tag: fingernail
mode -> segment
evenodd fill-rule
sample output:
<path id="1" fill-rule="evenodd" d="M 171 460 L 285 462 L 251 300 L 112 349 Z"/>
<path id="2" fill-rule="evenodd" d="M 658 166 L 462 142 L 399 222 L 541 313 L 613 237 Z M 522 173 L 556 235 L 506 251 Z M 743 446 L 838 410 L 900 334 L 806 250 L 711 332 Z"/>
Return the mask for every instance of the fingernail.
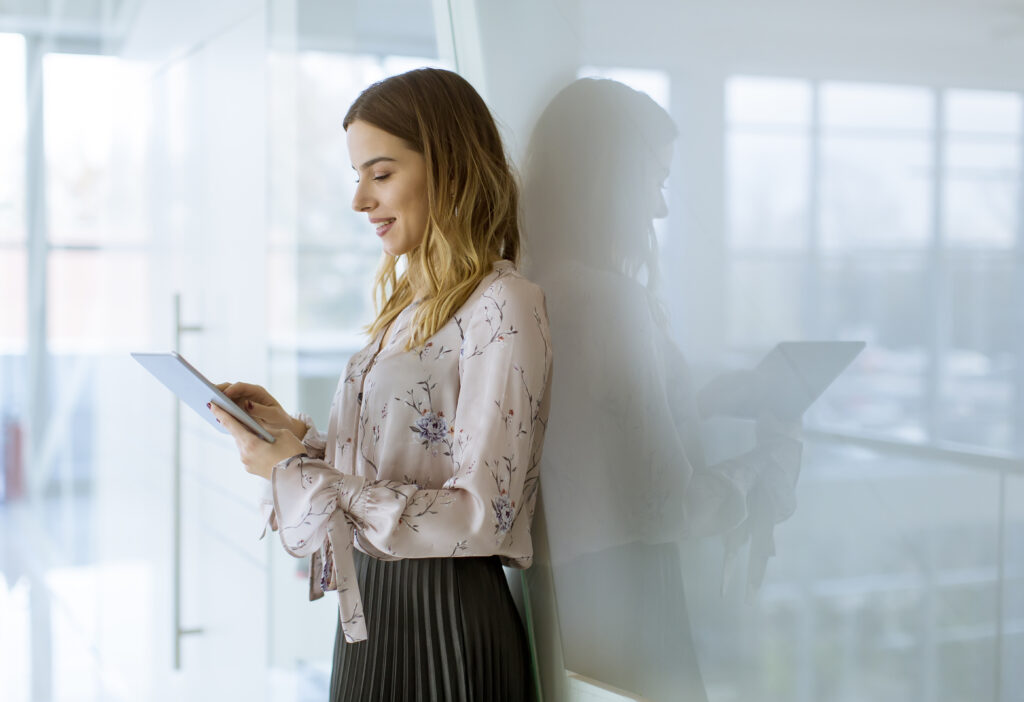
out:
<path id="1" fill-rule="evenodd" d="M 206 405 L 208 409 L 212 409 L 212 403 L 209 403 L 209 401 Z"/>
<path id="2" fill-rule="evenodd" d="M 247 407 L 249 410 L 253 409 L 254 405 L 255 404 L 251 401 L 248 401 L 247 406 Z"/>

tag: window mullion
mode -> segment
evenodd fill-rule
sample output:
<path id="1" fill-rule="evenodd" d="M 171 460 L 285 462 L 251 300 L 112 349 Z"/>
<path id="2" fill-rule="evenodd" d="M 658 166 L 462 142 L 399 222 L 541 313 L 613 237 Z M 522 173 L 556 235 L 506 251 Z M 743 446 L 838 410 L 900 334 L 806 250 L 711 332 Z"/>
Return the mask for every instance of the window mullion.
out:
<path id="1" fill-rule="evenodd" d="M 40 37 L 28 35 L 25 39 L 26 54 L 25 59 L 26 81 L 25 218 L 27 253 L 27 324 L 26 357 L 28 373 L 26 393 L 26 413 L 28 420 L 28 440 L 26 444 L 27 486 L 28 496 L 37 498 L 50 473 L 45 467 L 35 465 L 47 422 L 49 404 L 47 334 L 47 233 L 45 188 L 46 174 L 44 131 L 43 66 L 44 42 Z"/>
<path id="2" fill-rule="evenodd" d="M 808 152 L 809 164 L 807 200 L 807 218 L 804 261 L 804 270 L 802 310 L 803 315 L 802 328 L 804 335 L 813 338 L 823 338 L 822 321 L 821 258 L 821 233 L 820 229 L 822 152 L 823 129 L 821 123 L 821 112 L 820 81 L 810 81 L 811 107 Z"/>
<path id="3" fill-rule="evenodd" d="M 1018 150 L 1017 193 L 1015 213 L 1016 219 L 1016 233 L 1013 251 L 1013 300 L 1019 301 L 1024 300 L 1024 93 L 1020 93 L 1021 106 L 1017 139 Z M 1024 455 L 1024 332 L 1019 331 L 1024 329 L 1024 305 L 1016 304 L 1014 308 L 1018 333 L 1015 338 L 1016 351 L 1013 372 L 1013 421 L 1014 432 L 1012 445 L 1018 455 Z"/>
<path id="4" fill-rule="evenodd" d="M 928 320 L 927 334 L 924 419 L 926 434 L 930 443 L 934 444 L 940 440 L 939 425 L 943 376 L 943 364 L 948 351 L 949 329 L 949 302 L 948 268 L 945 253 L 945 210 L 943 197 L 946 155 L 946 117 L 943 92 L 937 89 L 933 93 L 934 121 L 932 135 L 932 176 L 930 202 L 931 235 L 926 260 L 926 292 L 923 312 Z"/>

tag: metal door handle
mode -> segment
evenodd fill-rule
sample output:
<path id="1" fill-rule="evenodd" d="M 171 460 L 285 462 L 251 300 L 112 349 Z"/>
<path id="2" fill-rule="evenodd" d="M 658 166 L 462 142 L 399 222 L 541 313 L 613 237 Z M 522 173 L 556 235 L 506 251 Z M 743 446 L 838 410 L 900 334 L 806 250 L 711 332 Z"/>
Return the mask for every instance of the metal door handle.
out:
<path id="1" fill-rule="evenodd" d="M 181 403 L 177 400 L 174 411 L 173 470 L 173 607 L 174 625 L 174 670 L 180 670 L 182 661 L 181 644 L 183 636 L 202 634 L 203 628 L 182 628 L 181 596 L 182 550 L 182 481 L 181 458 Z M 202 332 L 202 327 L 197 325 L 183 325 L 181 319 L 181 295 L 177 292 L 174 296 L 174 351 L 181 352 L 181 338 L 183 333 Z"/>

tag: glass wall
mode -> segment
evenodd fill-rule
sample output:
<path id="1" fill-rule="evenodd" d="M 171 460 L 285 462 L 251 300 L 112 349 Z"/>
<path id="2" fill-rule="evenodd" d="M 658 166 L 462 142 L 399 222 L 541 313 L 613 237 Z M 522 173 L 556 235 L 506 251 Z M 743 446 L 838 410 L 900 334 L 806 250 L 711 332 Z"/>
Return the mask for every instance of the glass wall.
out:
<path id="1" fill-rule="evenodd" d="M 261 485 L 241 469 L 233 443 L 173 398 L 130 359 L 129 351 L 179 351 L 215 381 L 242 380 L 264 384 L 291 410 L 310 412 L 323 428 L 337 378 L 373 312 L 369 293 L 379 251 L 376 239 L 350 208 L 354 184 L 340 121 L 359 90 L 387 75 L 425 65 L 450 65 L 437 48 L 434 7 L 426 0 L 393 3 L 385 9 L 359 4 L 231 1 L 194 5 L 148 0 L 137 3 L 25 3 L 1 13 L 0 68 L 0 424 L 0 674 L 4 700 L 325 699 L 337 614 L 331 599 L 309 603 L 305 577 L 308 564 L 285 555 L 275 536 L 259 542 Z"/>
<path id="2" fill-rule="evenodd" d="M 6 700 L 128 698 L 141 694 L 152 681 L 150 653 L 165 639 L 156 604 L 166 602 L 157 573 L 164 562 L 162 479 L 169 453 L 165 436 L 133 433 L 138 425 L 168 426 L 168 404 L 152 404 L 132 392 L 128 352 L 151 344 L 161 316 L 149 306 L 152 278 L 151 237 L 145 226 L 140 170 L 148 124 L 148 92 L 138 66 L 111 56 L 98 17 L 56 15 L 46 32 L 31 24 L 31 7 L 18 19 L 4 18 L 6 27 L 25 31 L 0 35 L 0 81 L 4 107 L 0 125 L 3 162 L 0 184 L 0 275 L 4 309 L 0 315 L 0 531 L 3 535 L 0 551 L 0 672 Z"/>
<path id="3" fill-rule="evenodd" d="M 270 5 L 268 32 L 268 169 L 267 316 L 269 373 L 274 393 L 284 405 L 307 413 L 325 430 L 331 402 L 349 356 L 366 344 L 362 328 L 373 319 L 372 286 L 381 251 L 364 218 L 351 209 L 356 177 L 348 157 L 342 122 L 349 105 L 366 86 L 387 76 L 424 66 L 451 67 L 440 51 L 435 35 L 434 7 L 424 0 L 405 0 L 380 10 L 371 3 L 355 3 L 341 13 L 336 3 L 275 0 Z M 331 596 L 312 604 L 308 600 L 307 561 L 297 562 L 280 548 L 275 535 L 271 547 L 270 658 L 274 665 L 290 671 L 309 699 L 324 699 L 330 676 L 331 655 L 337 620 L 337 603 Z"/>
<path id="4" fill-rule="evenodd" d="M 24 300 L 27 289 L 27 256 L 25 214 L 25 163 L 26 137 L 25 42 L 21 35 L 0 33 L 0 99 L 8 108 L 0 126 L 0 211 L 0 297 L 6 301 Z M 3 406 L 0 463 L 4 480 L 0 481 L 0 496 L 20 496 L 24 491 L 23 446 L 25 426 L 19 420 L 24 414 L 25 389 L 22 383 L 27 335 L 27 307 L 8 304 L 0 319 L 0 396 Z"/>
<path id="5" fill-rule="evenodd" d="M 524 177 L 528 272 L 546 288 L 555 352 L 554 392 L 543 467 L 537 562 L 526 574 L 545 698 L 685 700 L 1011 700 L 1021 683 L 1009 657 L 1021 644 L 1016 604 L 1023 590 L 1020 555 L 1012 547 L 1024 529 L 1024 505 L 1014 498 L 1022 467 L 1022 288 L 1024 83 L 1008 66 L 1024 57 L 1024 34 L 1006 29 L 1013 13 L 948 2 L 923 25 L 909 3 L 825 7 L 795 0 L 760 9 L 741 3 L 526 2 L 516 13 L 482 4 L 452 10 L 458 69 L 477 83 L 506 125 Z M 845 366 L 841 342 L 864 343 Z"/>

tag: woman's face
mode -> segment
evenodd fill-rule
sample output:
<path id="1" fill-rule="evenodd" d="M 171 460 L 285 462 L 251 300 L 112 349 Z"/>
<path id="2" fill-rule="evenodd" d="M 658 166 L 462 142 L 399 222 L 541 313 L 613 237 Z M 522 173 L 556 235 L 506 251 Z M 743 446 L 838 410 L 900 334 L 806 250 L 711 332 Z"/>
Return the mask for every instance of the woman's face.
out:
<path id="1" fill-rule="evenodd" d="M 355 211 L 366 213 L 382 242 L 383 249 L 389 254 L 396 257 L 411 251 L 420 244 L 425 234 L 428 218 L 426 162 L 422 154 L 410 148 L 402 139 L 361 120 L 355 120 L 347 128 L 347 144 L 353 167 L 357 173 L 357 186 L 352 206 Z"/>

